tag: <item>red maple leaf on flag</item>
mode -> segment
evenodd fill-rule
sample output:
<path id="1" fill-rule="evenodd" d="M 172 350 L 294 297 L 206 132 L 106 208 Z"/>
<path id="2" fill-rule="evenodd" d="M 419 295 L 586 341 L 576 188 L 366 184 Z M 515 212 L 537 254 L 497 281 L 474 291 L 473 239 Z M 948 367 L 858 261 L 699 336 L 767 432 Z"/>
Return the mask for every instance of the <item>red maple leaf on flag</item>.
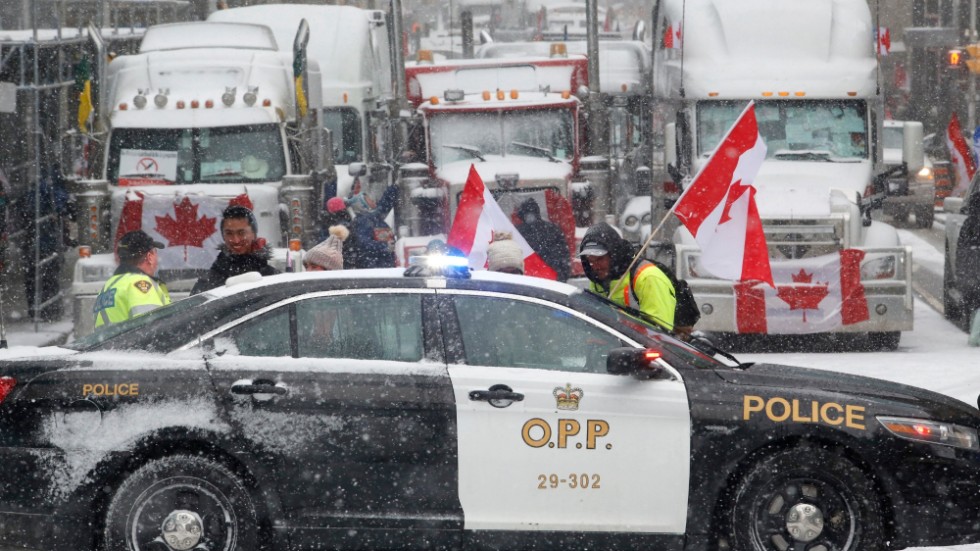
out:
<path id="1" fill-rule="evenodd" d="M 190 246 L 202 248 L 205 241 L 216 232 L 216 219 L 203 216 L 198 220 L 198 211 L 199 205 L 191 203 L 189 197 L 184 197 L 174 208 L 175 219 L 168 214 L 163 217 L 155 216 L 157 232 L 168 240 L 168 246 L 184 246 L 186 259 L 186 247 Z"/>
<path id="2" fill-rule="evenodd" d="M 795 284 L 804 284 L 808 286 L 777 286 L 777 296 L 789 305 L 791 310 L 803 310 L 803 321 L 806 322 L 806 310 L 811 309 L 817 309 L 820 303 L 829 293 L 829 284 L 812 284 L 813 273 L 808 273 L 801 269 L 799 273 L 791 276 Z"/>

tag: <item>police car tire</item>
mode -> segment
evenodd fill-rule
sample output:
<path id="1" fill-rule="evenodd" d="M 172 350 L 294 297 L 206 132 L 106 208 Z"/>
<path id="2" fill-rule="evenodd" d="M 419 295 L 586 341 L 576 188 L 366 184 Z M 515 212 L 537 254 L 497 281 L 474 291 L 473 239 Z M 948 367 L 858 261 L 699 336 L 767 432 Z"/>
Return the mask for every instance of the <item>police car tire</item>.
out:
<path id="1" fill-rule="evenodd" d="M 814 505 L 822 512 L 823 530 L 809 542 L 808 549 L 815 548 L 823 541 L 825 550 L 852 551 L 884 548 L 884 533 L 881 503 L 874 498 L 878 493 L 863 471 L 842 456 L 821 448 L 801 447 L 779 452 L 757 461 L 740 481 L 734 494 L 729 521 L 734 543 L 731 548 L 741 551 L 775 551 L 788 548 L 796 550 L 795 542 L 787 528 L 787 520 L 795 505 L 798 511 L 807 504 Z"/>
<path id="2" fill-rule="evenodd" d="M 227 551 L 258 548 L 257 515 L 251 496 L 235 474 L 219 463 L 200 457 L 178 455 L 150 461 L 128 476 L 116 491 L 108 507 L 105 519 L 103 550 L 108 551 L 152 551 L 169 548 L 160 542 L 154 543 L 168 514 L 176 509 L 192 510 L 205 520 L 202 540 L 211 551 Z M 225 518 L 223 523 L 213 522 L 214 518 Z M 138 531 L 142 534 L 133 538 L 134 531 Z"/>

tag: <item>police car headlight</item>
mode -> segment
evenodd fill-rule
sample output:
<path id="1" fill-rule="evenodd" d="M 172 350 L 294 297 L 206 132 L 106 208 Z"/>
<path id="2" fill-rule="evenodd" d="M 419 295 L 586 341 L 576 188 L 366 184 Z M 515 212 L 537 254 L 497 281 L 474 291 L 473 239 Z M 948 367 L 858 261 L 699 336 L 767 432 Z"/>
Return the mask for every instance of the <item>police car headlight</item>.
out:
<path id="1" fill-rule="evenodd" d="M 82 282 L 104 282 L 112 276 L 115 270 L 115 266 L 111 265 L 93 264 L 95 265 L 86 265 L 82 267 Z"/>
<path id="2" fill-rule="evenodd" d="M 906 418 L 878 416 L 877 420 L 892 434 L 901 438 L 920 442 L 944 445 L 954 447 L 973 450 L 980 449 L 978 442 L 978 433 L 976 429 L 953 424 L 929 420 Z"/>

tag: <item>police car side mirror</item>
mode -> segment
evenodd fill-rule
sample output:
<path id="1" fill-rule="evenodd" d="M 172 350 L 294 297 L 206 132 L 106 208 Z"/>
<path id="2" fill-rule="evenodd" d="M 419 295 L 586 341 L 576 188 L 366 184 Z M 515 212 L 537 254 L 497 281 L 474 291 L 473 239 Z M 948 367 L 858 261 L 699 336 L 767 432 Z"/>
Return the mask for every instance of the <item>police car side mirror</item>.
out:
<path id="1" fill-rule="evenodd" d="M 607 358 L 607 372 L 614 375 L 635 375 L 647 379 L 660 379 L 670 377 L 663 367 L 656 362 L 660 357 L 660 353 L 650 349 L 624 348 L 617 348 L 609 351 Z"/>

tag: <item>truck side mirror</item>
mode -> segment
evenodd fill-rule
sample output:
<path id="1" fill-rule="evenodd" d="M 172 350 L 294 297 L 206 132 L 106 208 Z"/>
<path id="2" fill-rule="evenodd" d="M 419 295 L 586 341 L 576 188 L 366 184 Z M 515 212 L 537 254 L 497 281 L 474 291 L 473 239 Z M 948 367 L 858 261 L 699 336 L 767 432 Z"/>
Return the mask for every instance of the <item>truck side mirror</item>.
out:
<path id="1" fill-rule="evenodd" d="M 614 375 L 631 375 L 646 379 L 667 379 L 671 377 L 670 373 L 655 361 L 660 357 L 660 353 L 654 350 L 638 348 L 616 348 L 609 351 L 607 358 L 607 372 Z"/>
<path id="2" fill-rule="evenodd" d="M 633 31 L 632 38 L 634 41 L 638 41 L 642 42 L 645 41 L 646 29 L 646 23 L 642 20 L 638 20 L 635 25 Z"/>
<path id="3" fill-rule="evenodd" d="M 665 138 L 664 146 L 665 164 L 677 166 L 677 154 L 676 131 L 676 123 L 669 123 L 665 125 Z"/>
<path id="4" fill-rule="evenodd" d="M 348 165 L 348 171 L 350 176 L 355 177 L 367 176 L 367 164 L 360 162 L 353 162 Z"/>
<path id="5" fill-rule="evenodd" d="M 924 165 L 923 126 L 921 122 L 915 121 L 906 121 L 903 125 L 903 156 L 902 160 L 906 163 L 909 175 L 917 173 Z"/>
<path id="6" fill-rule="evenodd" d="M 960 197 L 946 197 L 943 201 L 943 211 L 947 213 L 960 214 L 962 210 L 964 199 Z"/>

